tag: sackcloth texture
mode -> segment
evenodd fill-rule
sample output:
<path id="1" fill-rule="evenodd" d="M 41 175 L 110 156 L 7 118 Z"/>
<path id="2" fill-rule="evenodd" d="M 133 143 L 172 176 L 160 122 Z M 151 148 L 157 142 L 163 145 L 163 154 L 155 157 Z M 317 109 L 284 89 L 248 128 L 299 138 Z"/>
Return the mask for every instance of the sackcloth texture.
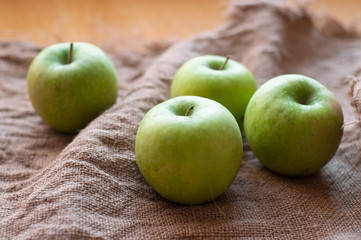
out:
<path id="1" fill-rule="evenodd" d="M 359 123 L 345 126 L 342 142 L 335 156 L 321 171 L 309 177 L 299 178 L 288 178 L 277 175 L 265 169 L 254 155 L 245 141 L 242 165 L 234 182 L 222 196 L 207 204 L 186 206 L 167 201 L 154 192 L 144 180 L 137 167 L 134 147 L 136 134 L 139 123 L 146 112 L 155 105 L 169 98 L 171 82 L 179 66 L 190 58 L 203 54 L 228 55 L 244 64 L 254 73 L 259 86 L 271 78 L 281 74 L 298 73 L 317 79 L 331 90 L 339 100 L 342 106 L 346 123 L 360 119 L 354 103 L 360 99 L 360 86 L 358 72 L 361 65 L 361 38 L 357 32 L 328 18 L 317 18 L 302 6 L 288 6 L 280 1 L 260 1 L 247 3 L 234 1 L 229 4 L 227 21 L 216 29 L 197 35 L 190 39 L 163 46 L 153 47 L 143 52 L 113 48 L 107 52 L 115 64 L 119 79 L 119 96 L 116 104 L 102 114 L 76 135 L 67 135 L 58 133 L 45 124 L 32 108 L 27 91 L 26 77 L 28 66 L 42 47 L 26 42 L 0 41 L 0 239 L 276 239 L 361 239 L 361 133 Z"/>

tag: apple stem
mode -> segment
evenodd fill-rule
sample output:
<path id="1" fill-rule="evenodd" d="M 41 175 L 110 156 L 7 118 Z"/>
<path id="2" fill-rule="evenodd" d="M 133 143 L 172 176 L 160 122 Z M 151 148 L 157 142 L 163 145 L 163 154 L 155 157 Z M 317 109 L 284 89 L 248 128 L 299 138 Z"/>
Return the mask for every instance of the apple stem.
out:
<path id="1" fill-rule="evenodd" d="M 230 58 L 230 56 L 227 56 L 224 62 L 219 69 L 219 70 L 223 70 L 227 63 Z"/>
<path id="2" fill-rule="evenodd" d="M 73 42 L 70 43 L 70 48 L 68 56 L 68 60 L 67 62 L 69 65 L 72 61 L 73 49 Z"/>
<path id="3" fill-rule="evenodd" d="M 194 108 L 193 104 L 192 106 L 190 106 L 187 110 L 185 114 L 185 116 L 189 116 L 190 113 Z"/>

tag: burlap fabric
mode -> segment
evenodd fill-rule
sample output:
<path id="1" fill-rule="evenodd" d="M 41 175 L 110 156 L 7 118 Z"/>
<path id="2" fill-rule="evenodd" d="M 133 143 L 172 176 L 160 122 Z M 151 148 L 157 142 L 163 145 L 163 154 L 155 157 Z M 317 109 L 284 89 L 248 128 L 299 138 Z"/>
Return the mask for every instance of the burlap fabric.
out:
<path id="1" fill-rule="evenodd" d="M 361 118 L 360 120 L 361 110 L 361 67 L 355 74 L 348 77 L 347 80 L 350 84 L 350 93 L 349 91 L 352 101 L 351 99 L 351 103 L 355 108 L 359 115 L 357 120 L 352 122 L 350 122 L 350 124 L 359 123 L 361 124 Z"/>
<path id="2" fill-rule="evenodd" d="M 348 125 L 345 129 L 343 140 L 334 158 L 318 174 L 304 178 L 287 178 L 276 175 L 263 168 L 245 142 L 243 162 L 237 178 L 224 195 L 212 202 L 202 205 L 188 206 L 171 203 L 157 195 L 144 181 L 136 165 L 134 150 L 134 143 L 138 124 L 146 112 L 156 104 L 168 98 L 171 81 L 178 67 L 189 58 L 204 54 L 230 55 L 247 65 L 255 75 L 259 85 L 277 75 L 285 73 L 301 73 L 317 79 L 333 91 L 343 107 L 346 122 L 356 120 L 358 116 L 348 95 L 350 86 L 345 79 L 361 67 L 361 40 L 356 34 L 329 20 L 314 22 L 308 11 L 301 8 L 291 9 L 279 2 L 273 3 L 262 2 L 245 4 L 234 2 L 230 8 L 229 19 L 225 24 L 214 30 L 175 44 L 167 48 L 153 48 L 144 53 L 113 49 L 108 51 L 116 66 L 120 82 L 118 102 L 76 135 L 65 135 L 51 130 L 36 114 L 31 106 L 27 92 L 26 75 L 29 64 L 40 48 L 28 43 L 0 42 L 0 239 L 227 239 L 255 238 L 264 239 L 361 239 L 361 132 L 358 125 Z"/>

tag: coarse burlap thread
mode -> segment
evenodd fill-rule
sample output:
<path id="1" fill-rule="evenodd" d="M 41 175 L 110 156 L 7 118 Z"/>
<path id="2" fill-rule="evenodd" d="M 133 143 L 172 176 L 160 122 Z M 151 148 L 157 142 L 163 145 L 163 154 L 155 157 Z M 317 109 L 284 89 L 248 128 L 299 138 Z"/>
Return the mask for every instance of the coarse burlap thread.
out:
<path id="1" fill-rule="evenodd" d="M 27 92 L 26 76 L 28 67 L 34 56 L 40 51 L 40 47 L 26 42 L 0 41 L 0 239 L 270 239 L 361 239 L 361 133 L 359 124 L 348 125 L 345 129 L 341 145 L 333 159 L 318 174 L 304 178 L 287 178 L 274 174 L 262 167 L 245 140 L 243 162 L 235 181 L 224 195 L 212 202 L 202 205 L 188 206 L 175 204 L 161 198 L 149 187 L 140 174 L 135 161 L 134 144 L 138 125 L 145 113 L 153 106 L 169 98 L 169 92 L 172 79 L 179 66 L 191 57 L 205 54 L 228 55 L 246 65 L 254 74 L 259 85 L 277 75 L 288 73 L 299 73 L 317 79 L 334 93 L 342 105 L 346 123 L 358 119 L 358 114 L 349 93 L 358 95 L 360 91 L 350 91 L 349 76 L 358 72 L 361 65 L 361 40 L 358 34 L 329 19 L 318 21 L 303 7 L 290 8 L 280 1 L 260 1 L 248 3 L 232 2 L 229 8 L 229 20 L 216 29 L 166 47 L 150 48 L 143 53 L 128 50 L 114 49 L 108 53 L 114 62 L 119 78 L 119 96 L 116 104 L 92 122 L 83 130 L 76 135 L 66 135 L 56 132 L 46 125 L 32 108 Z"/>

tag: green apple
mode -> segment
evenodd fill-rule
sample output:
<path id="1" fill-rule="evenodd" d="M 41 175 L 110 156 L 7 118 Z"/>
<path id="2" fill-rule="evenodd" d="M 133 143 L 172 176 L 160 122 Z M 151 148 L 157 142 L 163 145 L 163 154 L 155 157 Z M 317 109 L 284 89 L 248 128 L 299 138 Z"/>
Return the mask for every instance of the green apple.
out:
<path id="1" fill-rule="evenodd" d="M 140 124 L 136 137 L 135 150 L 137 163 L 142 174 L 151 187 L 163 197 L 173 202 L 185 204 L 199 204 L 207 202 L 218 197 L 227 190 L 234 180 L 240 167 L 243 153 L 242 136 L 238 125 L 232 114 L 222 105 L 215 101 L 205 98 L 194 96 L 183 96 L 170 99 L 155 106 L 145 115 Z"/>
<path id="2" fill-rule="evenodd" d="M 293 75 L 289 74 L 276 77 L 268 81 L 258 89 L 251 99 L 246 109 L 244 125 L 246 137 L 250 147 L 259 160 L 269 169 L 277 173 L 288 176 L 303 176 L 310 175 L 318 171 L 329 162 L 337 150 L 343 134 L 343 114 L 339 103 L 333 94 L 323 85 L 317 81 L 302 75 Z"/>
<path id="3" fill-rule="evenodd" d="M 204 55 L 193 58 L 184 63 L 177 72 L 172 83 L 171 90 L 171 97 L 175 97 L 185 95 L 191 95 L 209 98 L 218 102 L 225 106 L 233 115 L 242 128 L 243 122 L 244 112 L 251 97 L 257 89 L 257 84 L 253 75 L 245 66 L 236 61 L 221 56 L 209 55 Z"/>
<path id="4" fill-rule="evenodd" d="M 31 102 L 35 110 L 42 118 L 47 123 L 55 129 L 63 132 L 72 133 L 84 128 L 89 122 L 115 103 L 117 96 L 117 88 L 118 84 L 116 71 L 111 61 L 105 53 L 99 48 L 89 43 L 77 42 L 73 43 L 63 43 L 55 44 L 44 49 L 35 57 L 30 66 L 28 72 L 28 90 Z"/>

